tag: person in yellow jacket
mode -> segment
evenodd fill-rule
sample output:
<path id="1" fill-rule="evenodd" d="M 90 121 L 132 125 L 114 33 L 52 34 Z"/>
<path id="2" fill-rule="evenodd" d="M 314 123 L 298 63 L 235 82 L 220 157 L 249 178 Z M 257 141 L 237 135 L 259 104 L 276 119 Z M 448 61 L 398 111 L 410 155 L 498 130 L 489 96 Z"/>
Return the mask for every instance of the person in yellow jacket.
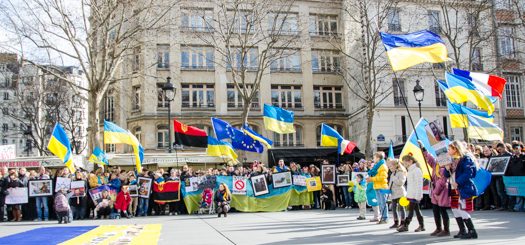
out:
<path id="1" fill-rule="evenodd" d="M 373 182 L 373 189 L 375 190 L 378 203 L 378 207 L 373 210 L 377 213 L 375 217 L 381 217 L 380 220 L 372 219 L 371 222 L 378 222 L 378 224 L 386 224 L 388 220 L 388 211 L 387 196 L 389 192 L 388 181 L 388 168 L 385 163 L 385 153 L 381 151 L 375 153 L 373 157 L 374 165 L 371 170 L 368 171 L 368 175 L 367 182 Z"/>

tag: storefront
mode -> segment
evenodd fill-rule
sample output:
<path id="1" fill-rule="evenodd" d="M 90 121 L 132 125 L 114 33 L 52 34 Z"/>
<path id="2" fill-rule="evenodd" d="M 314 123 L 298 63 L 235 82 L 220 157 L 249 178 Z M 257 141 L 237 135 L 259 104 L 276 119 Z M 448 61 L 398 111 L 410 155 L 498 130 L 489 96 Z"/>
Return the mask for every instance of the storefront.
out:
<path id="1" fill-rule="evenodd" d="M 307 165 L 314 164 L 318 166 L 324 159 L 328 160 L 332 164 L 337 164 L 344 163 L 348 161 L 353 162 L 359 161 L 360 159 L 365 158 L 364 154 L 363 154 L 358 151 L 354 151 L 354 153 L 347 155 L 342 155 L 338 154 L 337 148 L 284 148 L 282 149 L 272 149 L 268 150 L 268 166 L 272 167 L 272 166 L 276 165 L 279 159 L 283 159 L 287 165 L 288 164 L 293 161 L 302 166 Z"/>

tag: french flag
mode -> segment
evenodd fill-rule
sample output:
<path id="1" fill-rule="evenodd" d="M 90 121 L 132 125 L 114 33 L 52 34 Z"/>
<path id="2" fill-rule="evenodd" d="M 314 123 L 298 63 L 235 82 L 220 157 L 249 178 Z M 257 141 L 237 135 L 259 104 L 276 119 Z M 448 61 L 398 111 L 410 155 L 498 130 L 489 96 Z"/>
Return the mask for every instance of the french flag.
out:
<path id="1" fill-rule="evenodd" d="M 487 96 L 499 97 L 501 100 L 504 87 L 505 89 L 506 79 L 493 75 L 481 73 L 476 73 L 468 71 L 458 69 L 454 68 L 453 71 L 455 75 L 461 76 L 470 80 L 475 87 L 482 93 Z"/>
<path id="2" fill-rule="evenodd" d="M 344 138 L 340 143 L 339 148 L 339 152 L 341 155 L 346 154 L 352 154 L 352 153 L 356 147 L 356 144 L 348 140 L 344 140 Z"/>

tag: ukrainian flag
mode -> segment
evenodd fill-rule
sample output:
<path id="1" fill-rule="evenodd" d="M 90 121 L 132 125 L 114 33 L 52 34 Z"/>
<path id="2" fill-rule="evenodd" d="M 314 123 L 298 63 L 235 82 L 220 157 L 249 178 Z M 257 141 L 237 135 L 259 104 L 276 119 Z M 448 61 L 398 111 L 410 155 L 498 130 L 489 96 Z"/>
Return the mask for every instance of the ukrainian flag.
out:
<path id="1" fill-rule="evenodd" d="M 136 168 L 140 173 L 142 164 L 144 157 L 144 149 L 141 145 L 137 138 L 130 132 L 121 128 L 112 122 L 104 121 L 104 144 L 127 144 L 132 146 L 134 151 Z"/>
<path id="2" fill-rule="evenodd" d="M 208 136 L 208 140 L 207 155 L 213 156 L 224 157 L 235 161 L 238 157 L 234 150 L 233 149 L 232 145 L 227 142 L 221 141 L 218 140 L 212 137 Z"/>
<path id="3" fill-rule="evenodd" d="M 489 141 L 502 141 L 504 135 L 503 130 L 496 125 L 492 123 L 486 121 L 479 117 L 470 114 L 466 116 L 468 117 L 469 127 L 467 127 L 468 136 L 472 139 L 477 139 Z"/>
<path id="4" fill-rule="evenodd" d="M 250 137 L 255 140 L 258 141 L 263 144 L 269 149 L 270 149 L 273 142 L 267 138 L 264 137 L 256 132 L 252 129 L 246 124 L 245 124 L 242 129 L 243 132 Z"/>
<path id="5" fill-rule="evenodd" d="M 490 115 L 486 112 L 473 109 L 467 107 L 460 104 L 451 103 L 447 101 L 448 109 L 449 114 L 452 128 L 465 128 L 469 126 L 468 115 L 473 115 L 477 117 L 481 120 L 484 120 L 490 123 L 494 123 L 494 116 Z"/>
<path id="6" fill-rule="evenodd" d="M 334 146 L 339 147 L 340 143 L 343 139 L 343 137 L 334 129 L 327 125 L 323 123 L 321 127 L 321 146 L 326 147 L 330 147 Z"/>
<path id="7" fill-rule="evenodd" d="M 281 134 L 285 134 L 294 133 L 295 129 L 293 124 L 294 120 L 294 114 L 292 111 L 288 111 L 281 108 L 268 105 L 264 103 L 264 111 L 263 116 L 265 127 L 268 130 Z"/>
<path id="8" fill-rule="evenodd" d="M 88 160 L 89 161 L 96 164 L 103 165 L 109 165 L 109 162 L 104 151 L 98 147 L 95 147 L 92 154 L 91 155 Z"/>
<path id="9" fill-rule="evenodd" d="M 476 89 L 474 85 L 467 79 L 463 77 L 446 72 L 446 79 L 447 87 L 445 88 L 440 84 L 447 98 L 450 102 L 458 104 L 466 102 L 471 102 L 479 108 L 487 111 L 488 115 L 492 115 L 494 111 L 495 107 L 494 106 L 495 100 L 492 98 L 484 95 Z"/>
<path id="10" fill-rule="evenodd" d="M 448 59 L 446 46 L 440 36 L 428 30 L 424 30 L 406 34 L 397 35 L 380 32 L 380 34 L 389 60 L 392 67 L 393 71 L 403 70 L 418 64 L 426 62 L 435 63 L 439 63 L 444 62 Z"/>
<path id="11" fill-rule="evenodd" d="M 65 131 L 59 123 L 56 123 L 50 139 L 47 148 L 49 151 L 62 160 L 73 174 L 76 170 L 72 161 L 72 155 L 70 142 L 67 135 Z"/>

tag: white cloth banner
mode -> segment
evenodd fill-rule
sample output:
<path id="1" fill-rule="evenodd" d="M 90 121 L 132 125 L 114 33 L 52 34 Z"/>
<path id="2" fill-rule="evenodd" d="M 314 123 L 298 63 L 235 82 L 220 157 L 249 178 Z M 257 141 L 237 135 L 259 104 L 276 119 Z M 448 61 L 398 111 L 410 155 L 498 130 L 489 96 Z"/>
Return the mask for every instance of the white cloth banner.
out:
<path id="1" fill-rule="evenodd" d="M 5 203 L 8 204 L 24 204 L 28 203 L 28 188 L 24 187 L 22 188 L 9 188 L 8 190 L 9 194 L 6 196 Z"/>

